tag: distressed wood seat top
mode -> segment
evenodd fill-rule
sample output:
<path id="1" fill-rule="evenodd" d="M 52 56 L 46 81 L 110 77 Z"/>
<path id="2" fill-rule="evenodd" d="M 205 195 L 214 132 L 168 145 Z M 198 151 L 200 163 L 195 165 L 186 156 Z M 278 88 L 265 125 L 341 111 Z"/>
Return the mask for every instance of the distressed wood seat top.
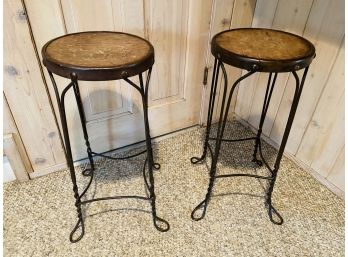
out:
<path id="1" fill-rule="evenodd" d="M 97 31 L 99 32 L 85 32 L 70 34 L 49 41 L 42 49 L 43 63 L 51 72 L 61 76 L 69 78 L 73 72 L 76 74 L 79 80 L 110 80 L 133 76 L 149 69 L 154 64 L 154 50 L 152 45 L 146 40 L 134 35 L 118 32 Z"/>
<path id="2" fill-rule="evenodd" d="M 311 62 L 315 55 L 315 49 L 312 43 L 302 37 L 289 33 L 277 30 L 253 28 L 243 28 L 241 29 L 235 29 L 221 32 L 213 37 L 211 50 L 214 56 L 226 63 L 237 67 L 249 70 L 255 69 L 259 71 L 272 72 L 283 72 L 301 69 L 308 66 Z"/>

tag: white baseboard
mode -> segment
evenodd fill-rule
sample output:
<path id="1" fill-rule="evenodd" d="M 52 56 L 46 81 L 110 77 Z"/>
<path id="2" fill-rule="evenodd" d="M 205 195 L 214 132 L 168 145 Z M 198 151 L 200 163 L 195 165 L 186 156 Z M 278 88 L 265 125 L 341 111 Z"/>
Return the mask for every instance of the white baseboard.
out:
<path id="1" fill-rule="evenodd" d="M 3 183 L 6 183 L 17 180 L 16 179 L 16 177 L 14 173 L 10 163 L 7 157 L 5 155 L 3 158 Z"/>
<path id="2" fill-rule="evenodd" d="M 30 180 L 31 179 L 32 179 L 43 176 L 47 175 L 54 172 L 60 171 L 68 168 L 66 163 L 61 163 L 63 164 L 59 164 L 51 166 L 41 170 L 36 171 L 29 173 Z"/>

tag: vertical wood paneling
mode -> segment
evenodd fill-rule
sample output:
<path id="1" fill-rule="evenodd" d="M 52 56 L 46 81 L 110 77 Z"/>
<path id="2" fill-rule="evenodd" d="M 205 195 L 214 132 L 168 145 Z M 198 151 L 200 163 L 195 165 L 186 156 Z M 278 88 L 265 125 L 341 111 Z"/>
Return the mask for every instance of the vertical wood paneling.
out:
<path id="1" fill-rule="evenodd" d="M 345 132 L 344 131 L 344 97 L 343 95 L 339 102 L 338 108 L 334 111 L 338 114 L 335 120 L 330 129 L 329 128 L 325 137 L 319 138 L 316 146 L 314 146 L 320 150 L 315 149 L 316 155 L 311 165 L 312 168 L 324 176 L 326 176 L 333 165 L 338 155 L 340 150 L 344 145 Z"/>
<path id="2" fill-rule="evenodd" d="M 296 156 L 308 165 L 311 166 L 313 161 L 315 161 L 319 156 L 321 151 L 325 149 L 332 151 L 334 149 L 327 149 L 326 141 L 329 137 L 332 131 L 335 120 L 342 116 L 338 111 L 345 111 L 340 107 L 344 106 L 344 59 L 345 51 L 343 40 L 341 48 L 321 96 L 312 118 L 306 131 L 303 137 L 298 151 Z M 338 149 L 342 148 L 344 144 L 343 135 L 339 135 L 343 140 L 334 141 L 334 143 Z M 329 159 L 328 155 L 325 159 Z M 325 176 L 327 174 L 321 174 Z"/>
<path id="3" fill-rule="evenodd" d="M 32 41 L 29 28 L 24 10 L 20 0 L 4 1 L 4 26 L 5 30 L 4 37 L 4 64 L 5 68 L 4 77 L 4 92 L 14 118 L 26 149 L 34 171 L 45 169 L 60 163 L 64 162 L 64 156 L 58 131 L 50 103 L 42 77 L 40 68 Z"/>
<path id="4" fill-rule="evenodd" d="M 45 81 L 50 95 L 51 99 L 55 99 L 54 91 L 50 81 L 50 79 L 46 69 L 42 64 L 42 59 L 41 50 L 45 43 L 53 38 L 64 35 L 66 33 L 64 20 L 60 4 L 60 0 L 43 1 L 39 0 L 24 0 L 33 35 L 33 39 L 35 43 L 36 47 L 44 74 Z M 66 85 L 70 82 L 66 79 L 58 76 L 56 76 L 56 81 L 58 86 L 63 87 L 63 85 Z M 55 100 L 51 101 L 53 106 L 56 117 L 59 117 L 59 113 L 57 103 Z M 61 132 L 61 126 L 59 118 L 58 119 L 58 125 Z M 65 160 L 61 163 L 63 164 L 62 169 L 65 165 Z M 67 105 L 70 105 L 69 101 Z M 45 21 L 44 23 L 41 21 Z"/>
<path id="5" fill-rule="evenodd" d="M 344 146 L 341 150 L 339 155 L 335 163 L 331 169 L 330 172 L 327 177 L 328 181 L 329 181 L 337 187 L 344 192 L 345 188 L 345 151 Z"/>
<path id="6" fill-rule="evenodd" d="M 151 118 L 155 124 L 160 119 L 162 119 L 162 123 L 167 124 L 169 131 L 167 132 L 174 131 L 178 126 L 178 120 L 187 123 L 196 124 L 199 122 L 202 90 L 202 83 L 205 58 L 205 52 L 208 40 L 211 9 L 212 0 L 205 1 L 203 5 L 201 0 L 192 0 L 190 1 L 184 1 L 187 8 L 186 12 L 175 14 L 181 17 L 183 14 L 187 13 L 188 18 L 185 25 L 186 29 L 181 31 L 187 31 L 186 38 L 186 51 L 182 57 L 185 63 L 184 72 L 183 98 L 174 97 L 172 102 L 169 98 L 164 98 L 163 100 L 165 104 L 161 105 L 162 110 L 167 109 L 167 112 L 161 112 L 160 105 L 160 100 L 153 101 L 157 105 L 151 108 L 150 117 L 150 125 L 151 123 Z M 152 128 L 153 134 L 156 134 L 156 130 L 159 129 L 159 126 L 153 126 Z M 156 82 L 151 79 L 151 88 Z M 145 8 L 145 13 L 149 13 L 148 8 Z M 181 112 L 182 108 L 185 108 L 185 113 Z M 156 63 L 159 57 L 156 53 L 157 56 Z M 175 83 L 180 83 L 180 79 Z M 169 47 L 172 43 L 168 42 Z M 162 82 L 166 83 L 167 79 Z M 146 28 L 150 28 L 147 24 Z M 171 31 L 175 31 L 175 29 L 171 29 Z M 147 18 L 150 15 L 146 14 Z"/>
<path id="7" fill-rule="evenodd" d="M 145 2 L 145 10 L 147 37 L 156 50 L 156 61 L 154 65 L 152 76 L 152 82 L 150 92 L 150 97 L 153 102 L 152 106 L 176 99 L 180 99 L 184 97 L 184 82 L 185 59 L 187 30 L 187 23 L 189 7 L 189 2 L 181 0 L 174 1 L 162 0 L 150 0 Z"/>
<path id="8" fill-rule="evenodd" d="M 3 136 L 3 144 L 4 150 L 3 152 L 9 161 L 13 172 L 15 176 L 18 181 L 27 181 L 29 180 L 29 176 L 26 167 L 25 163 L 23 161 L 22 154 L 19 149 L 19 147 L 17 143 L 13 134 L 7 134 Z"/>
<path id="9" fill-rule="evenodd" d="M 274 19 L 274 17 L 277 7 L 279 0 L 257 0 L 255 8 L 255 10 L 252 22 L 252 26 L 254 27 L 267 28 L 271 27 Z"/>
<path id="10" fill-rule="evenodd" d="M 209 41 L 211 20 L 211 16 L 213 0 L 209 0 L 202 4 L 200 0 L 194 0 L 190 2 L 189 10 L 188 31 L 187 52 L 191 54 L 186 56 L 187 62 L 185 73 L 185 85 L 192 85 L 202 90 L 204 66 L 206 64 L 207 56 L 211 56 L 207 52 L 207 46 Z M 204 88 L 200 94 L 190 91 L 185 92 L 185 96 L 193 99 L 193 107 L 195 110 L 199 110 L 199 113 L 192 112 L 191 116 L 198 118 L 198 123 L 202 118 L 201 112 L 206 108 L 202 108 L 205 104 L 205 99 L 201 96 L 204 96 Z M 199 67 L 196 73 L 192 73 L 191 67 Z M 198 14 L 199 19 L 193 18 Z"/>
<path id="11" fill-rule="evenodd" d="M 100 30 L 106 30 L 111 31 L 114 29 L 112 7 L 112 1 L 108 0 L 100 0 L 96 1 L 94 0 L 61 0 L 62 6 L 63 11 L 68 33 L 72 33 L 81 31 Z"/>
<path id="12" fill-rule="evenodd" d="M 14 140 L 18 150 L 20 157 L 19 165 L 23 167 L 22 172 L 20 172 L 19 176 L 23 178 L 28 178 L 28 173 L 34 172 L 32 167 L 21 138 L 8 104 L 6 99 L 4 95 L 3 96 L 3 133 L 4 135 L 8 134 L 12 135 L 13 140 Z M 5 147 L 4 145 L 4 151 L 6 151 Z M 27 174 L 25 175 L 23 177 L 23 174 Z M 12 166 L 12 161 L 11 164 Z"/>
<path id="13" fill-rule="evenodd" d="M 256 4 L 256 0 L 235 0 L 233 10 L 233 14 L 231 18 L 230 29 L 238 28 L 243 27 L 250 27 L 253 19 Z"/>
<path id="14" fill-rule="evenodd" d="M 315 1 L 311 13 L 310 13 L 304 35 L 308 39 L 315 44 L 317 56 L 311 65 L 302 94 L 298 108 L 298 112 L 302 115 L 296 115 L 290 135 L 290 139 L 286 149 L 289 153 L 295 154 L 302 139 L 303 134 L 316 107 L 317 102 L 325 85 L 335 59 L 344 34 L 344 1 L 340 0 L 334 0 L 326 7 L 326 1 Z M 279 143 L 284 130 L 294 91 L 293 78 L 286 87 L 274 124 L 270 137 L 275 141 Z M 323 16 L 322 8 L 327 8 Z"/>
<path id="15" fill-rule="evenodd" d="M 145 37 L 144 24 L 144 7 L 143 0 L 131 0 L 133 1 L 125 0 L 113 0 L 112 3 L 113 12 L 114 26 L 114 31 L 120 31 L 129 33 L 137 35 L 141 37 Z"/>

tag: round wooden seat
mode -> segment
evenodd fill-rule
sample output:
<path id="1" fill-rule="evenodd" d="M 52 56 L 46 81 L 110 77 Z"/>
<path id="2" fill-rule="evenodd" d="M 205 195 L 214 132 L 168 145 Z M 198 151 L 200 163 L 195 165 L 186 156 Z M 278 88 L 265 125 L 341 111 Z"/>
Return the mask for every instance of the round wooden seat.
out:
<path id="1" fill-rule="evenodd" d="M 149 69 L 154 64 L 154 50 L 152 45 L 144 39 L 134 35 L 119 32 L 97 31 L 91 32 L 83 32 L 65 35 L 54 39 L 45 44 L 42 49 L 43 63 L 51 72 L 70 79 L 71 73 L 76 73 L 78 80 L 88 80 L 92 81 L 105 80 L 115 80 L 136 75 Z"/>
<path id="2" fill-rule="evenodd" d="M 308 66 L 315 56 L 315 49 L 312 43 L 305 39 L 297 35 L 281 31 L 269 29 L 251 28 L 242 28 L 224 31 L 214 36 L 212 40 L 211 47 L 212 54 L 223 62 L 242 69 L 251 70 L 255 70 L 263 72 L 287 72 L 301 69 Z"/>

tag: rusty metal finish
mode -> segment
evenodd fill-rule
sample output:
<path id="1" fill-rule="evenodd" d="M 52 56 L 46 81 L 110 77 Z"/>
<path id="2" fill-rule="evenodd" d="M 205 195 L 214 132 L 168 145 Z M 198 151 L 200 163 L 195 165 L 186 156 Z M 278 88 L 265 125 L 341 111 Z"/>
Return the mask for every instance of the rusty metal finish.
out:
<path id="1" fill-rule="evenodd" d="M 154 62 L 154 50 L 152 45 L 146 40 L 134 35 L 118 32 L 96 31 L 84 32 L 70 34 L 51 40 L 42 48 L 43 63 L 52 72 L 64 77 L 69 78 L 72 73 L 75 73 L 80 80 L 114 80 L 136 75 L 150 68 Z"/>
<path id="2" fill-rule="evenodd" d="M 243 28 L 224 31 L 214 36 L 212 40 L 211 49 L 213 55 L 228 64 L 244 69 L 265 72 L 287 72 L 304 68 L 310 64 L 315 55 L 315 49 L 312 43 L 305 39 L 297 35 L 281 31 L 269 29 L 251 28 Z"/>

